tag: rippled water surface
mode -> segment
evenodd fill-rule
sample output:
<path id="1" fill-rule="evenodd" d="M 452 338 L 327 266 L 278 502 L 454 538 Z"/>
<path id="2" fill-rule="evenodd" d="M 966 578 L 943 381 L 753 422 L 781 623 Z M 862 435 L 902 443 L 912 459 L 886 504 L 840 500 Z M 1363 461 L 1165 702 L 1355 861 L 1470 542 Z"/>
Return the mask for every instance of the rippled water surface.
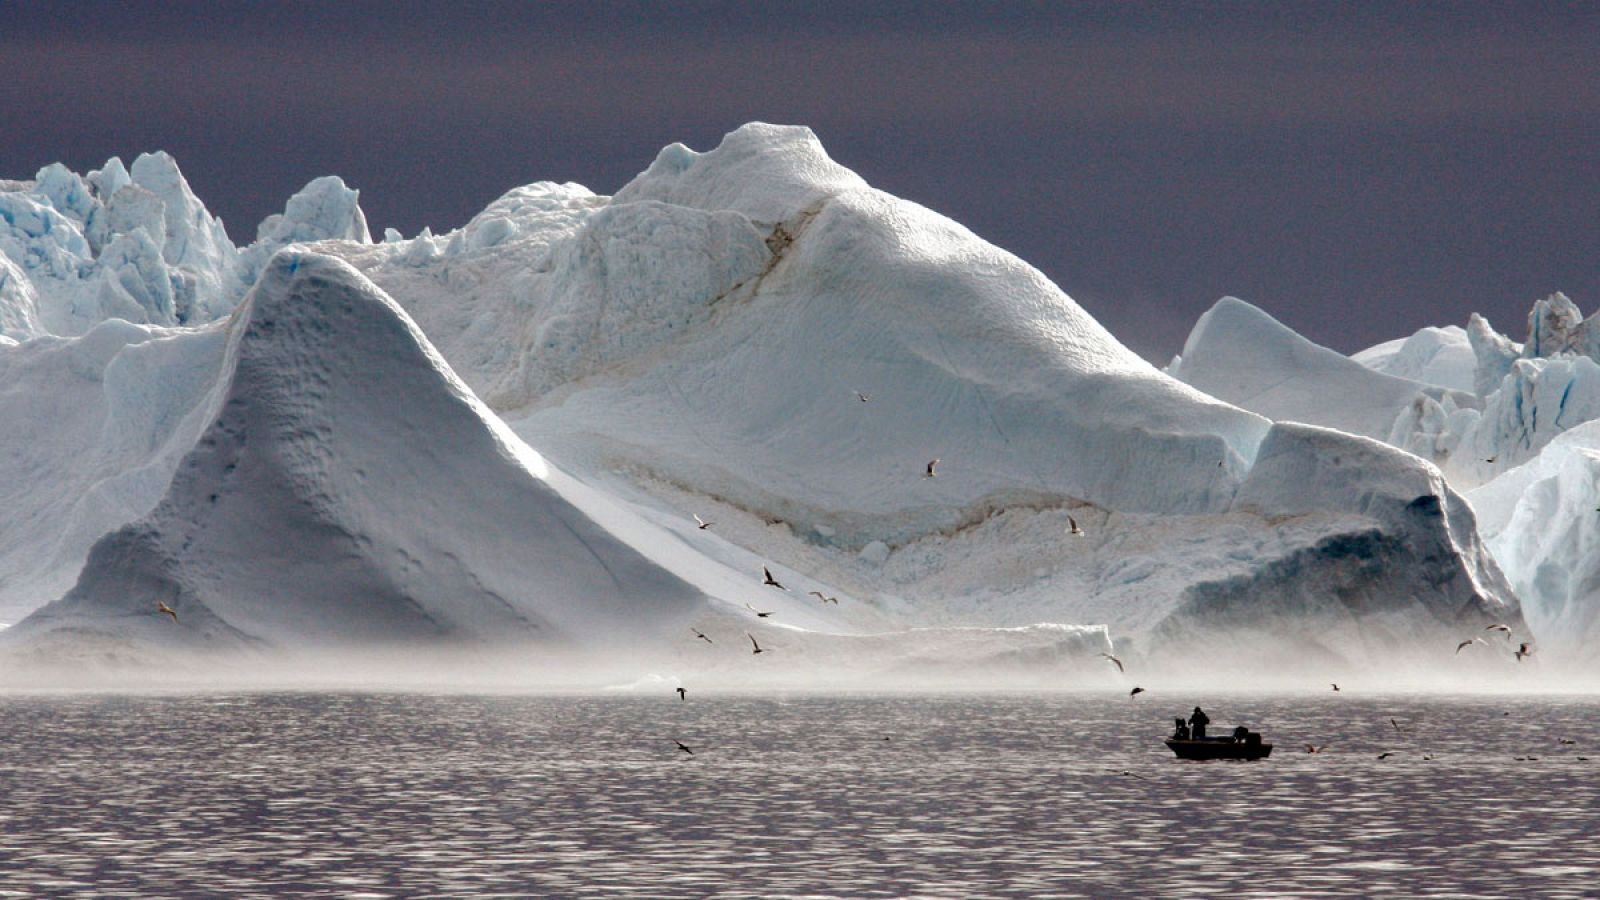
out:
<path id="1" fill-rule="evenodd" d="M 1314 696 L 1127 697 L 1053 694 L 986 696 L 485 696 L 376 694 L 0 695 L 0 895 L 646 896 L 1371 896 L 1600 896 L 1600 702 L 1590 698 L 1356 696 L 1348 692 Z M 1249 723 L 1277 745 L 1271 759 L 1255 763 L 1177 762 L 1159 741 L 1195 701 L 1205 703 L 1216 732 Z"/>

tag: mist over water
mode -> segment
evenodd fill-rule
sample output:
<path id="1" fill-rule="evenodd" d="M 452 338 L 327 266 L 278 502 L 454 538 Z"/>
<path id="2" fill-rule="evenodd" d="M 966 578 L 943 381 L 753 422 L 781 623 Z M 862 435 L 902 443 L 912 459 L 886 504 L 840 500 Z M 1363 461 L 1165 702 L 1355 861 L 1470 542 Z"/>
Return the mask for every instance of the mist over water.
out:
<path id="1" fill-rule="evenodd" d="M 1226 694 L 1153 690 L 1133 701 L 1118 693 L 946 695 L 729 694 L 693 689 L 680 701 L 667 684 L 640 683 L 633 692 L 569 695 L 310 692 L 0 695 L 0 793 L 0 890 L 33 895 L 147 896 L 154 894 L 261 896 L 314 892 L 375 896 L 492 894 L 646 896 L 1147 896 L 1213 892 L 1251 896 L 1592 896 L 1600 854 L 1591 837 L 1600 826 L 1600 701 L 1596 697 L 1318 694 Z M 1214 733 L 1245 723 L 1276 745 L 1272 758 L 1256 763 L 1180 763 L 1159 741 L 1197 703 L 1208 709 Z"/>

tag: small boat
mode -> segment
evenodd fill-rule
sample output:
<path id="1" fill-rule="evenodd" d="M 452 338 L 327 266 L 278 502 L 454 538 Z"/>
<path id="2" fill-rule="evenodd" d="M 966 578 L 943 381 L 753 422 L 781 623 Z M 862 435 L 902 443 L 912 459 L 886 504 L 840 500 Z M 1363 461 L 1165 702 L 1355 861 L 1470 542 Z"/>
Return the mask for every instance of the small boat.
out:
<path id="1" fill-rule="evenodd" d="M 1255 760 L 1268 757 L 1274 745 L 1261 742 L 1259 734 L 1253 732 L 1243 741 L 1237 741 L 1230 737 L 1203 738 L 1198 740 L 1169 738 L 1165 742 L 1178 758 L 1188 760 Z"/>

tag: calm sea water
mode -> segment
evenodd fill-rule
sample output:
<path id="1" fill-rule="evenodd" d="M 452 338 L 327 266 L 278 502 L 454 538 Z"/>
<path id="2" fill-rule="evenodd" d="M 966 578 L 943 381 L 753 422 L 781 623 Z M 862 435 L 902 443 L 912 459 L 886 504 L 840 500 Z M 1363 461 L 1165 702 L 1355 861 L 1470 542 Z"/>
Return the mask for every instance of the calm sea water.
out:
<path id="1" fill-rule="evenodd" d="M 1542 697 L 1364 697 L 1347 692 L 1322 696 L 739 696 L 689 695 L 489 696 L 327 693 L 0 696 L 0 896 L 820 896 L 1264 896 L 1595 897 L 1600 887 L 1600 700 Z M 1196 701 L 1206 705 L 1214 733 L 1248 723 L 1277 745 L 1271 759 L 1257 763 L 1177 762 L 1159 740 Z"/>

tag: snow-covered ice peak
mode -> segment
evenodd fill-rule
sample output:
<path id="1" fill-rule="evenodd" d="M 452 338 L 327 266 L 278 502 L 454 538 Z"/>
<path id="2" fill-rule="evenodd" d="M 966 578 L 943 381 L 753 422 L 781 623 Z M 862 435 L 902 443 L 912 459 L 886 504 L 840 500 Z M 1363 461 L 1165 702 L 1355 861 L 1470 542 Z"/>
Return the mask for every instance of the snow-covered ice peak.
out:
<path id="1" fill-rule="evenodd" d="M 346 240 L 364 244 L 372 243 L 365 215 L 359 205 L 359 191 L 348 187 L 339 176 L 322 176 L 311 181 L 287 201 L 283 213 L 270 215 L 259 224 L 255 241 L 239 255 L 237 277 L 240 289 L 246 289 L 255 282 L 265 263 L 280 249 L 296 243 L 310 243 L 329 240 Z"/>
<path id="2" fill-rule="evenodd" d="M 706 154 L 672 148 L 600 209 L 506 210 L 505 237 L 419 262 L 403 245 L 339 249 L 414 313 L 474 385 L 542 441 L 598 441 L 585 450 L 798 525 L 831 527 L 840 543 L 897 542 L 979 518 L 1003 497 L 1067 498 L 1136 509 L 1192 510 L 1224 507 L 1266 423 L 1159 374 L 1034 269 L 943 216 L 873 189 L 828 158 L 809 130 L 756 124 L 742 127 Z M 936 455 L 964 472 L 946 481 L 891 476 L 905 466 L 915 475 Z M 581 434 L 532 422 L 547 415 L 570 419 Z M 878 398 L 863 408 L 856 392 Z"/>
<path id="3" fill-rule="evenodd" d="M 1486 318 L 1474 312 L 1469 319 L 1467 331 L 1470 346 L 1475 356 L 1474 389 L 1479 396 L 1486 396 L 1498 389 L 1514 362 L 1522 353 L 1522 347 L 1495 330 Z"/>
<path id="4" fill-rule="evenodd" d="M 1475 376 L 1477 356 L 1472 347 L 1466 330 L 1459 325 L 1441 327 L 1426 327 L 1405 338 L 1386 342 L 1351 355 L 1356 361 L 1383 373 L 1458 391 L 1477 394 Z"/>
<path id="5" fill-rule="evenodd" d="M 716 149 L 700 154 L 677 142 L 663 149 L 649 168 L 616 193 L 614 200 L 619 204 L 650 200 L 707 210 L 729 210 L 738 212 L 760 225 L 769 226 L 789 221 L 835 194 L 868 187 L 857 174 L 833 161 L 810 128 L 751 122 L 726 135 Z"/>
<path id="6" fill-rule="evenodd" d="M 189 268 L 202 277 L 219 278 L 232 261 L 236 249 L 229 239 L 221 221 L 212 217 L 180 171 L 176 161 L 164 151 L 139 154 L 129 171 L 132 183 L 152 193 L 162 202 L 165 230 L 163 254 L 168 263 Z"/>
<path id="7" fill-rule="evenodd" d="M 257 227 L 257 243 L 280 248 L 290 243 L 338 239 L 370 243 L 371 238 L 364 215 L 358 204 L 359 191 L 348 187 L 339 176 L 322 176 L 311 181 L 286 202 L 284 213 L 270 216 Z"/>
<path id="8" fill-rule="evenodd" d="M 131 183 L 132 179 L 120 157 L 112 156 L 100 169 L 91 171 L 85 176 L 85 180 L 93 189 L 95 196 L 103 203 L 123 187 Z"/>
<path id="9" fill-rule="evenodd" d="M 231 325 L 215 416 L 177 470 L 163 500 L 151 514 L 105 537 L 93 548 L 75 589 L 6 632 L 6 641 L 60 641 L 65 634 L 97 633 L 109 639 L 218 648 L 519 643 L 618 645 L 656 636 L 700 607 L 702 595 L 582 514 L 542 477 L 547 465 L 471 394 L 398 306 L 351 267 L 329 257 L 289 250 L 276 255 Z M 176 611 L 176 623 L 158 612 L 159 602 Z"/>
<path id="10" fill-rule="evenodd" d="M 1575 354 L 1595 357 L 1600 346 L 1596 332 L 1600 332 L 1600 323 L 1591 324 L 1594 320 L 1585 320 L 1577 306 L 1561 292 L 1555 292 L 1535 302 L 1529 314 L 1528 324 L 1529 332 L 1522 354 L 1524 358 L 1545 358 Z"/>

